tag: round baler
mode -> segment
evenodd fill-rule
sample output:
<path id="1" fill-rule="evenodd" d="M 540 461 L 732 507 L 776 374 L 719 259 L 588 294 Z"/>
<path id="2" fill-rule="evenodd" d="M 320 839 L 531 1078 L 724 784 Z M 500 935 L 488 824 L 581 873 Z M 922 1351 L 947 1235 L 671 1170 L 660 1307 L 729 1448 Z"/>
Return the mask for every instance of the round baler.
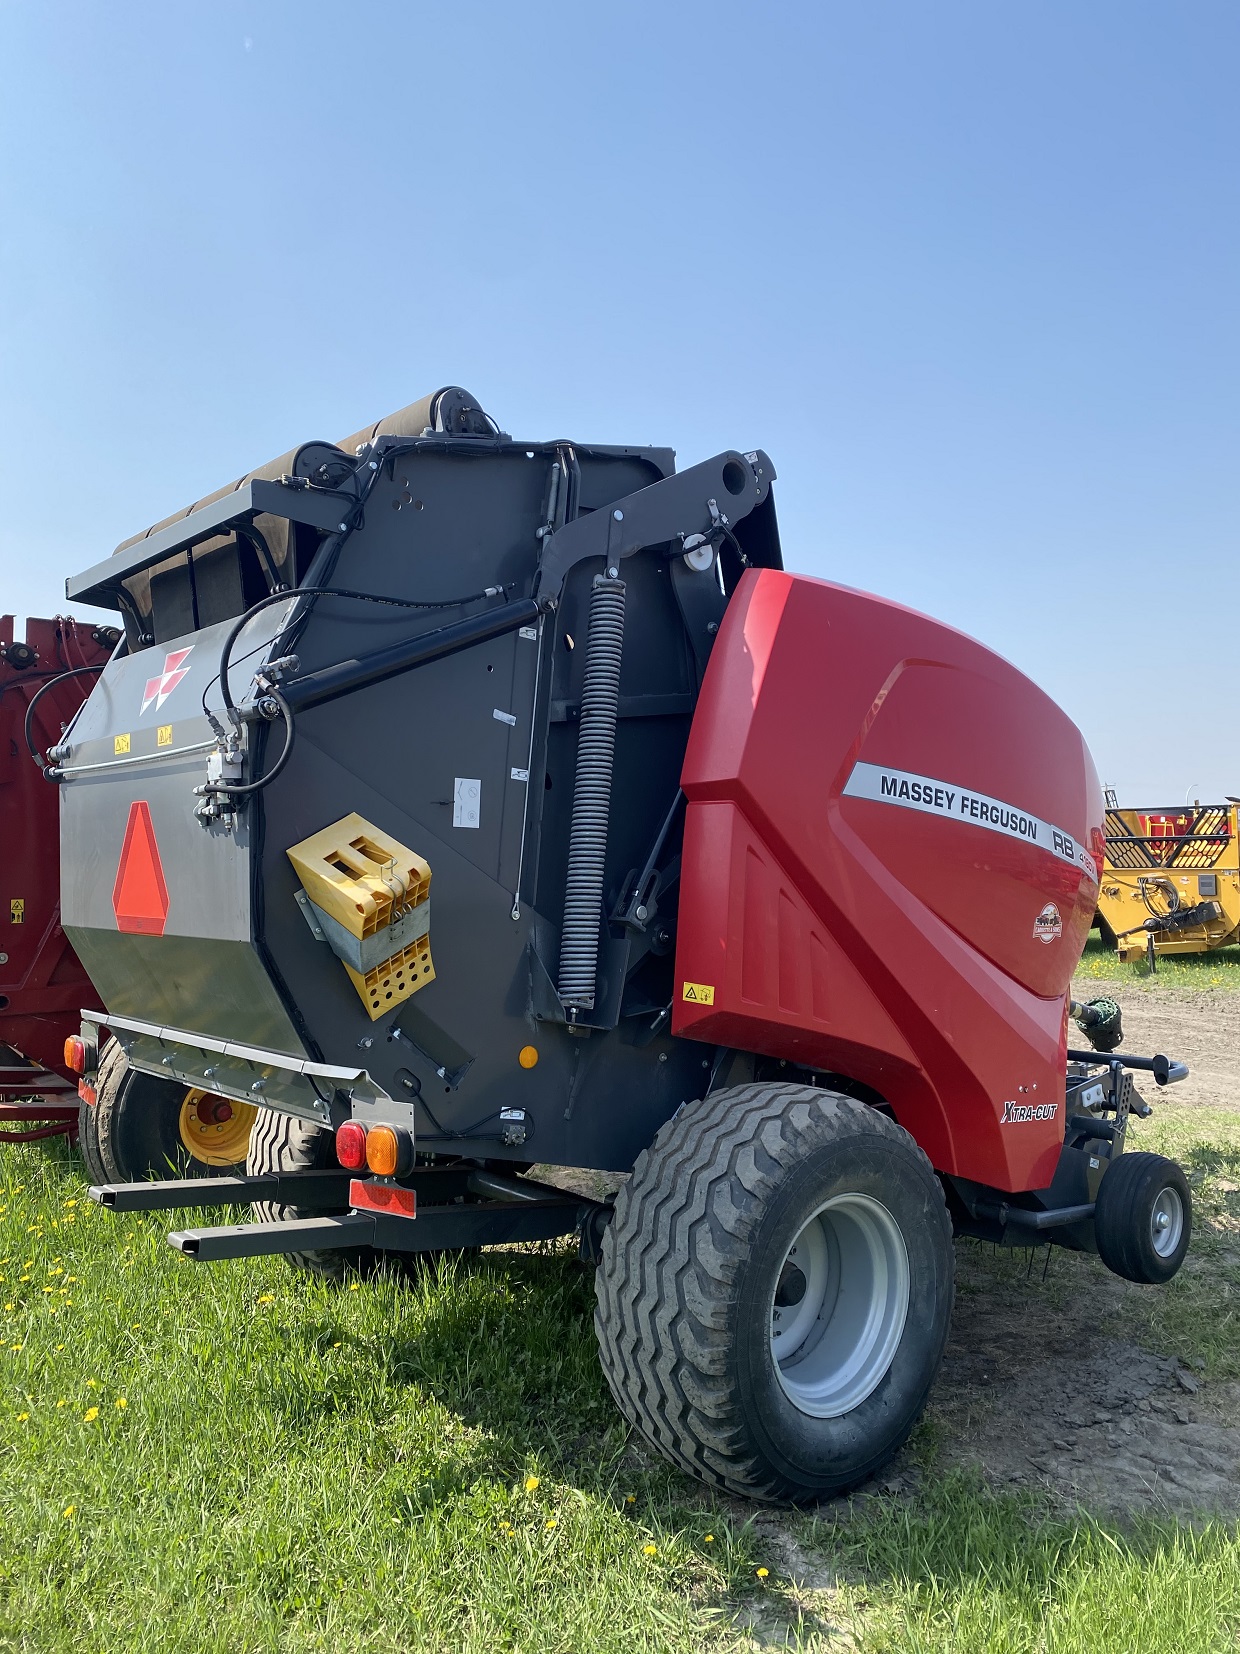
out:
<path id="1" fill-rule="evenodd" d="M 783 570 L 767 456 L 731 450 L 679 473 L 668 449 L 512 441 L 467 393 L 451 387 L 339 443 L 308 442 L 130 542 L 67 585 L 71 597 L 119 611 L 126 639 L 50 761 L 62 800 L 65 923 L 102 1000 L 84 1024 L 84 1081 L 91 1083 L 105 1029 L 115 1044 L 107 1083 L 159 1081 L 261 1109 L 245 1174 L 157 1184 L 113 1180 L 92 1192 L 116 1211 L 254 1202 L 257 1222 L 177 1231 L 169 1240 L 191 1260 L 278 1253 L 325 1270 L 575 1233 L 597 1272 L 596 1322 L 604 1372 L 620 1409 L 651 1443 L 696 1476 L 759 1499 L 814 1501 L 873 1473 L 909 1434 L 935 1378 L 952 1313 L 954 1233 L 1091 1250 L 1130 1280 L 1164 1281 L 1182 1262 L 1192 1224 L 1188 1185 L 1171 1161 L 1122 1153 L 1139 1070 L 1164 1085 L 1183 1065 L 1119 1053 L 1117 1015 L 1069 1004 L 1069 985 L 1094 913 L 1103 848 L 1103 799 L 1081 734 L 1038 688 L 977 642 L 892 602 Z M 592 1200 L 528 1174 L 533 1164 L 624 1174 L 614 1200 Z M 1072 1011 L 1104 1049 L 1069 1047 Z"/>

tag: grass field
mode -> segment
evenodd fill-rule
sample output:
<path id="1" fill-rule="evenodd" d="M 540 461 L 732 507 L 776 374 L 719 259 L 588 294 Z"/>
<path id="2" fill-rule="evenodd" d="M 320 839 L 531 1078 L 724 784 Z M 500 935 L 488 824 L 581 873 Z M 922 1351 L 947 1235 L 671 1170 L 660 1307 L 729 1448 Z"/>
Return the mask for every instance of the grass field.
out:
<path id="1" fill-rule="evenodd" d="M 1218 949 L 1208 953 L 1158 957 L 1156 974 L 1151 975 L 1145 960 L 1122 962 L 1115 950 L 1105 946 L 1096 933 L 1091 933 L 1086 945 L 1084 956 L 1076 973 L 1078 979 L 1105 981 L 1159 983 L 1172 987 L 1240 989 L 1240 947 L 1234 946 Z"/>
<path id="2" fill-rule="evenodd" d="M 607 1395 L 594 1355 L 590 1280 L 567 1251 L 495 1253 L 409 1284 L 386 1276 L 338 1289 L 296 1275 L 277 1259 L 199 1269 L 170 1252 L 161 1217 L 116 1219 L 87 1202 L 77 1160 L 55 1147 L 6 1150 L 0 1161 L 0 1326 L 0 1647 L 24 1650 L 296 1651 L 515 1650 L 535 1654 L 788 1647 L 1045 1654 L 1096 1649 L 1181 1654 L 1235 1648 L 1240 1627 L 1240 1544 L 1227 1525 L 1148 1520 L 1135 1526 L 1052 1512 L 1032 1494 L 996 1495 L 965 1475 L 939 1470 L 934 1428 L 922 1427 L 914 1446 L 926 1474 L 912 1497 L 867 1497 L 823 1515 L 774 1516 L 716 1498 L 632 1448 Z M 1211 1374 L 1240 1374 L 1240 1339 L 1229 1303 L 1240 1290 L 1232 1257 L 1240 1136 L 1230 1115 L 1159 1127 L 1187 1154 L 1201 1196 L 1203 1268 L 1142 1299 L 1148 1320 L 1128 1335 L 1200 1350 Z M 801 1589 L 787 1563 L 790 1548 L 815 1562 L 815 1589 Z"/>

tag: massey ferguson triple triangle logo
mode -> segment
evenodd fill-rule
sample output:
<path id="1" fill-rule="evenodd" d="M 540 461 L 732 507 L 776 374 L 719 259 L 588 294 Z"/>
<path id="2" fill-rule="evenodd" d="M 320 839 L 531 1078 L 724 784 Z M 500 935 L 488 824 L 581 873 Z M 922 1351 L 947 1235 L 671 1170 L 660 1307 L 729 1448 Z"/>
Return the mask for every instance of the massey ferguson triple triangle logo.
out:
<path id="1" fill-rule="evenodd" d="M 146 680 L 144 695 L 140 710 L 141 716 L 153 703 L 159 711 L 167 698 L 186 675 L 189 669 L 184 664 L 193 647 L 171 652 L 166 655 L 162 673 Z"/>

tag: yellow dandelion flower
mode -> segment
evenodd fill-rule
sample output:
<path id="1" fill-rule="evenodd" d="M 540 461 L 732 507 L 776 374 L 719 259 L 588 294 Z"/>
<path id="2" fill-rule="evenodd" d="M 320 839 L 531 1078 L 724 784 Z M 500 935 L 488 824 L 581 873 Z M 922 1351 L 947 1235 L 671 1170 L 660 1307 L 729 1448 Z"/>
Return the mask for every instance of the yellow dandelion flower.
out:
<path id="1" fill-rule="evenodd" d="M 49 1266 L 48 1273 L 54 1276 L 58 1276 L 64 1274 L 64 1270 L 63 1267 L 53 1266 Z"/>
<path id="2" fill-rule="evenodd" d="M 766 1579 L 769 1575 L 769 1570 L 765 1567 L 760 1567 L 756 1569 L 756 1576 L 760 1579 Z"/>
<path id="3" fill-rule="evenodd" d="M 55 1346 L 55 1351 L 63 1351 L 66 1347 L 64 1343 L 60 1343 Z"/>
<path id="4" fill-rule="evenodd" d="M 10 1352 L 15 1353 L 20 1352 L 24 1347 L 22 1343 L 15 1343 L 10 1346 Z"/>
<path id="5" fill-rule="evenodd" d="M 548 1519 L 545 1525 L 548 1530 L 555 1528 L 558 1523 L 558 1519 L 554 1517 Z"/>
<path id="6" fill-rule="evenodd" d="M 533 1492 L 540 1486 L 540 1480 L 537 1476 L 531 1475 L 526 1478 L 524 1486 L 527 1492 Z"/>
<path id="7" fill-rule="evenodd" d="M 55 1290 L 55 1288 L 51 1286 L 45 1286 L 40 1290 L 45 1294 L 52 1294 Z"/>
<path id="8" fill-rule="evenodd" d="M 117 1410 L 122 1411 L 127 1408 L 127 1399 L 123 1396 L 116 1398 L 114 1405 Z"/>
<path id="9" fill-rule="evenodd" d="M 647 1556 L 653 1556 L 657 1554 L 657 1546 L 652 1543 L 643 1546 L 643 1554 Z"/>
<path id="10" fill-rule="evenodd" d="M 713 1544 L 715 1539 L 714 1533 L 709 1533 L 704 1536 L 704 1542 L 708 1544 Z"/>
<path id="11" fill-rule="evenodd" d="M 97 1388 L 99 1381 L 93 1377 L 86 1380 L 87 1387 L 93 1388 Z"/>
<path id="12" fill-rule="evenodd" d="M 29 1421 L 31 1414 L 28 1412 L 22 1412 L 17 1415 L 18 1422 L 25 1422 Z"/>
<path id="13" fill-rule="evenodd" d="M 354 1291 L 360 1290 L 359 1283 L 355 1282 L 351 1282 L 349 1285 L 349 1290 Z"/>
<path id="14" fill-rule="evenodd" d="M 62 1409 L 68 1405 L 67 1398 L 63 1398 L 57 1401 L 56 1406 L 58 1409 Z"/>
<path id="15" fill-rule="evenodd" d="M 71 1504 L 63 1509 L 62 1516 L 65 1519 L 70 1519 L 76 1514 L 76 1506 Z"/>
<path id="16" fill-rule="evenodd" d="M 6 1311 L 12 1311 L 14 1308 L 14 1304 L 10 1302 L 4 1305 Z"/>
<path id="17" fill-rule="evenodd" d="M 70 1199 L 65 1202 L 66 1208 L 72 1208 L 76 1207 L 78 1203 L 77 1199 Z"/>
<path id="18" fill-rule="evenodd" d="M 633 1505 L 636 1501 L 636 1496 L 632 1494 L 625 1495 L 625 1505 Z"/>
<path id="19" fill-rule="evenodd" d="M 95 1405 L 86 1410 L 84 1417 L 84 1422 L 90 1423 L 95 1421 L 99 1415 L 99 1408 Z"/>
<path id="20" fill-rule="evenodd" d="M 274 1294 L 264 1294 L 259 1297 L 257 1301 L 260 1305 L 274 1302 Z"/>
<path id="21" fill-rule="evenodd" d="M 336 1341 L 330 1346 L 334 1349 L 338 1349 L 342 1346 L 340 1341 Z"/>

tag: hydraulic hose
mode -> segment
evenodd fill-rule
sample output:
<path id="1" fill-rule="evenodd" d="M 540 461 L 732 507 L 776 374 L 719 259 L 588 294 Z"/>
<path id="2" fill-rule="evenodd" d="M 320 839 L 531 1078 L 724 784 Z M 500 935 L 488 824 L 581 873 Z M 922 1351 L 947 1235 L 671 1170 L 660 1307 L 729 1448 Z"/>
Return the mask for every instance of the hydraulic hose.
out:
<path id="1" fill-rule="evenodd" d="M 576 1011 L 592 1009 L 595 1003 L 599 938 L 625 624 L 625 583 L 609 574 L 593 579 L 567 868 L 558 991 L 572 1021 Z"/>
<path id="2" fill-rule="evenodd" d="M 56 674 L 43 683 L 29 701 L 24 720 L 24 736 L 27 747 L 33 760 L 41 769 L 45 767 L 46 760 L 44 755 L 35 747 L 33 739 L 33 718 L 35 709 L 43 695 L 65 680 L 90 673 L 99 673 L 103 671 L 105 662 L 92 665 L 76 667 Z"/>

